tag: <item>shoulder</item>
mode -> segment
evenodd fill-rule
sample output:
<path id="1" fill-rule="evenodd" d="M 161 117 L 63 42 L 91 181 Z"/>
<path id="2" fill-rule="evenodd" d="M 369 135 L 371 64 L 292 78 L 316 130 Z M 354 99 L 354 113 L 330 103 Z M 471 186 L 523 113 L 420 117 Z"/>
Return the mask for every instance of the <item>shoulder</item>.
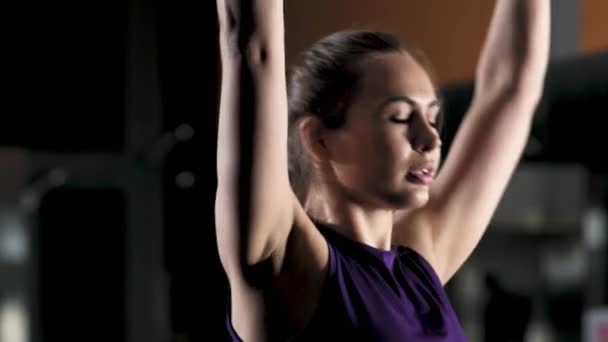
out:
<path id="1" fill-rule="evenodd" d="M 397 249 L 398 261 L 408 270 L 412 272 L 415 277 L 435 286 L 443 287 L 443 284 L 439 275 L 430 261 L 423 255 L 411 247 L 403 246 L 399 246 Z"/>
<path id="2" fill-rule="evenodd" d="M 406 214 L 398 214 L 395 218 L 395 224 L 393 228 L 393 244 L 399 247 L 408 257 L 409 262 L 416 262 L 440 279 L 440 283 L 444 283 L 442 280 L 442 265 L 436 253 L 435 233 L 437 229 L 432 210 L 427 206 L 413 213 Z"/>
<path id="3" fill-rule="evenodd" d="M 296 203 L 293 225 L 290 231 L 285 244 L 279 253 L 281 273 L 289 272 L 298 270 L 313 273 L 321 273 L 326 269 L 328 261 L 329 254 L 327 241 L 319 229 L 317 225 L 298 203 Z"/>

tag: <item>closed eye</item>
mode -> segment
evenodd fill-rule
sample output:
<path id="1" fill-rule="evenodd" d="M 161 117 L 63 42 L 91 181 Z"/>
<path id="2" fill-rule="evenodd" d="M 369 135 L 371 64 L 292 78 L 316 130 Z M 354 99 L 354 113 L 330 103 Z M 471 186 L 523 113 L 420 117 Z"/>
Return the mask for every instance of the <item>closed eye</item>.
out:
<path id="1" fill-rule="evenodd" d="M 411 122 L 413 116 L 411 115 L 407 117 L 391 117 L 390 120 L 391 122 L 401 124 L 407 124 Z M 438 129 L 438 125 L 439 125 L 437 121 L 429 121 L 428 124 L 432 127 L 436 129 Z"/>
<path id="2" fill-rule="evenodd" d="M 432 127 L 437 128 L 438 128 L 439 124 L 439 118 L 441 110 L 440 106 L 439 105 L 435 105 L 432 109 L 431 115 L 430 116 L 431 120 L 429 120 L 429 123 Z"/>
<path id="3" fill-rule="evenodd" d="M 411 120 L 411 116 L 407 117 L 391 117 L 390 120 L 391 121 L 395 123 L 401 123 L 401 124 L 405 123 L 409 123 Z"/>
<path id="4" fill-rule="evenodd" d="M 402 124 L 410 123 L 415 115 L 415 112 L 413 111 L 409 108 L 402 108 L 391 113 L 393 114 L 389 117 L 391 122 Z"/>

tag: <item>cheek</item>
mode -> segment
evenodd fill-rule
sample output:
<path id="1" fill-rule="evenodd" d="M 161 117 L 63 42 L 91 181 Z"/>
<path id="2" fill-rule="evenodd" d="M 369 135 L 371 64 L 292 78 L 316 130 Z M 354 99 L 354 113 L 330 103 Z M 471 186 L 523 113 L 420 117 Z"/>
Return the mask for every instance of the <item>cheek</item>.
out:
<path id="1" fill-rule="evenodd" d="M 372 123 L 352 133 L 336 152 L 335 157 L 341 159 L 343 167 L 348 165 L 347 170 L 342 170 L 359 181 L 369 181 L 369 179 L 373 179 L 377 180 L 382 179 L 387 180 L 395 178 L 404 168 L 406 163 L 412 152 L 411 147 L 408 142 L 403 127 L 390 125 L 374 127 Z"/>
<path id="2" fill-rule="evenodd" d="M 376 135 L 370 143 L 367 153 L 368 157 L 367 165 L 371 168 L 371 172 L 377 177 L 381 177 L 387 180 L 394 178 L 394 176 L 402 171 L 411 151 L 409 143 L 404 138 L 401 132 L 394 130 L 383 130 L 380 134 Z"/>
<path id="3" fill-rule="evenodd" d="M 407 159 L 407 158 L 411 152 L 411 148 L 408 141 L 404 137 L 404 133 L 402 129 L 386 129 L 377 138 L 375 143 L 376 149 L 375 154 L 382 157 L 387 162 L 392 164 L 401 162 Z"/>

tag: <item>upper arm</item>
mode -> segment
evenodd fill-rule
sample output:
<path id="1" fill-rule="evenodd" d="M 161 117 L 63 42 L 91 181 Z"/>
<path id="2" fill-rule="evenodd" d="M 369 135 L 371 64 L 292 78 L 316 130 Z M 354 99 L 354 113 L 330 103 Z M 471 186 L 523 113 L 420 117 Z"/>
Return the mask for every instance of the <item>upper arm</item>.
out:
<path id="1" fill-rule="evenodd" d="M 284 66 L 283 17 L 282 1 L 274 0 L 253 1 L 217 0 L 220 29 L 221 65 L 222 69 L 217 152 L 217 170 L 218 184 L 215 207 L 216 227 L 220 256 L 226 268 L 236 264 L 253 265 L 269 257 L 286 239 L 294 220 L 294 202 L 288 176 L 287 139 L 287 101 Z"/>
<path id="2" fill-rule="evenodd" d="M 549 52 L 549 0 L 497 1 L 477 70 L 474 99 L 453 141 L 451 150 L 435 182 L 431 185 L 429 203 L 408 217 L 401 229 L 406 229 L 408 222 L 420 225 L 421 229 L 412 230 L 413 237 L 408 237 L 434 260 L 434 265 L 443 281 L 447 282 L 472 252 L 485 231 L 520 159 L 528 138 L 534 112 L 542 93 Z"/>
<path id="3" fill-rule="evenodd" d="M 443 283 L 447 282 L 466 260 L 479 242 L 494 213 L 518 163 L 527 140 L 531 123 L 533 105 L 517 95 L 506 92 L 501 96 L 489 97 L 487 101 L 474 103 L 466 115 L 443 167 L 429 190 L 429 201 L 425 206 L 397 219 L 396 236 L 399 243 L 409 245 L 430 261 Z"/>
<path id="4" fill-rule="evenodd" d="M 328 260 L 325 241 L 301 206 L 290 185 L 288 173 L 287 137 L 288 131 L 287 98 L 284 61 L 283 12 L 283 0 L 262 0 L 245 2 L 236 0 L 218 0 L 218 14 L 220 18 L 220 40 L 222 56 L 222 75 L 217 160 L 218 185 L 215 206 L 216 232 L 221 262 L 230 276 L 240 277 L 239 273 L 254 269 L 270 276 L 279 274 L 285 265 L 297 273 L 297 268 L 305 269 L 305 273 L 321 269 Z"/>
<path id="5" fill-rule="evenodd" d="M 518 164 L 527 141 L 531 125 L 533 106 L 515 94 L 506 93 L 473 105 L 464 120 L 454 141 L 452 150 L 430 191 L 429 203 L 421 214 L 428 224 L 433 243 L 433 251 L 443 278 L 446 282 L 460 267 L 472 252 L 482 237 L 502 197 L 515 169 Z"/>

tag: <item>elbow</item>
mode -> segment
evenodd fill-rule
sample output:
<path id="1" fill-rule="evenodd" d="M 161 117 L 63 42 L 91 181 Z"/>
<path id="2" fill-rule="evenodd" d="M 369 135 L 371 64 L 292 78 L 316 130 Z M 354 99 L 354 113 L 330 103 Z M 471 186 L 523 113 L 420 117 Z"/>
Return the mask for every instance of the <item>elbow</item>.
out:
<path id="1" fill-rule="evenodd" d="M 250 1 L 218 0 L 217 3 L 219 30 L 220 34 L 232 36 L 233 35 L 240 32 L 253 31 L 254 24 L 255 20 L 254 16 L 255 10 L 255 2 Z"/>
<path id="2" fill-rule="evenodd" d="M 504 95 L 509 96 L 533 98 L 539 98 L 542 96 L 548 64 L 548 57 L 546 52 L 542 49 L 537 50 L 531 49 L 523 50 L 512 54 L 498 55 L 494 53 L 485 57 L 478 66 L 476 81 L 476 91 L 486 96 L 499 96 Z"/>
<path id="3" fill-rule="evenodd" d="M 242 4 L 238 6 L 232 5 L 226 5 L 219 21 L 219 29 L 220 39 L 222 43 L 222 49 L 229 58 L 241 61 L 247 65 L 256 67 L 268 64 L 270 55 L 270 51 L 278 47 L 278 38 L 282 38 L 281 31 L 277 25 L 270 25 L 269 22 L 273 23 L 277 21 L 274 14 L 277 6 L 271 6 L 267 4 L 263 5 L 252 3 L 246 6 Z"/>
<path id="4" fill-rule="evenodd" d="M 483 98 L 507 98 L 515 101 L 520 100 L 535 106 L 541 98 L 544 91 L 545 73 L 546 66 L 544 66 L 532 63 L 533 64 L 522 64 L 515 66 L 500 65 L 492 70 L 487 70 L 478 77 L 476 83 L 476 97 Z"/>
<path id="5" fill-rule="evenodd" d="M 544 84 L 543 79 L 533 79 L 524 77 L 521 79 L 516 80 L 510 92 L 511 96 L 532 108 L 536 107 L 540 101 L 543 95 L 544 89 Z"/>
<path id="6" fill-rule="evenodd" d="M 544 91 L 545 72 L 544 68 L 536 64 L 531 65 L 525 65 L 520 68 L 522 69 L 515 73 L 511 80 L 511 84 L 507 88 L 506 94 L 514 101 L 530 108 L 535 108 L 541 99 Z"/>
<path id="7" fill-rule="evenodd" d="M 262 69 L 269 65 L 270 62 L 271 50 L 266 38 L 258 34 L 250 32 L 238 32 L 238 28 L 235 32 L 227 32 L 221 33 L 223 42 L 222 46 L 224 62 L 233 62 L 238 61 L 242 66 L 253 69 Z"/>

